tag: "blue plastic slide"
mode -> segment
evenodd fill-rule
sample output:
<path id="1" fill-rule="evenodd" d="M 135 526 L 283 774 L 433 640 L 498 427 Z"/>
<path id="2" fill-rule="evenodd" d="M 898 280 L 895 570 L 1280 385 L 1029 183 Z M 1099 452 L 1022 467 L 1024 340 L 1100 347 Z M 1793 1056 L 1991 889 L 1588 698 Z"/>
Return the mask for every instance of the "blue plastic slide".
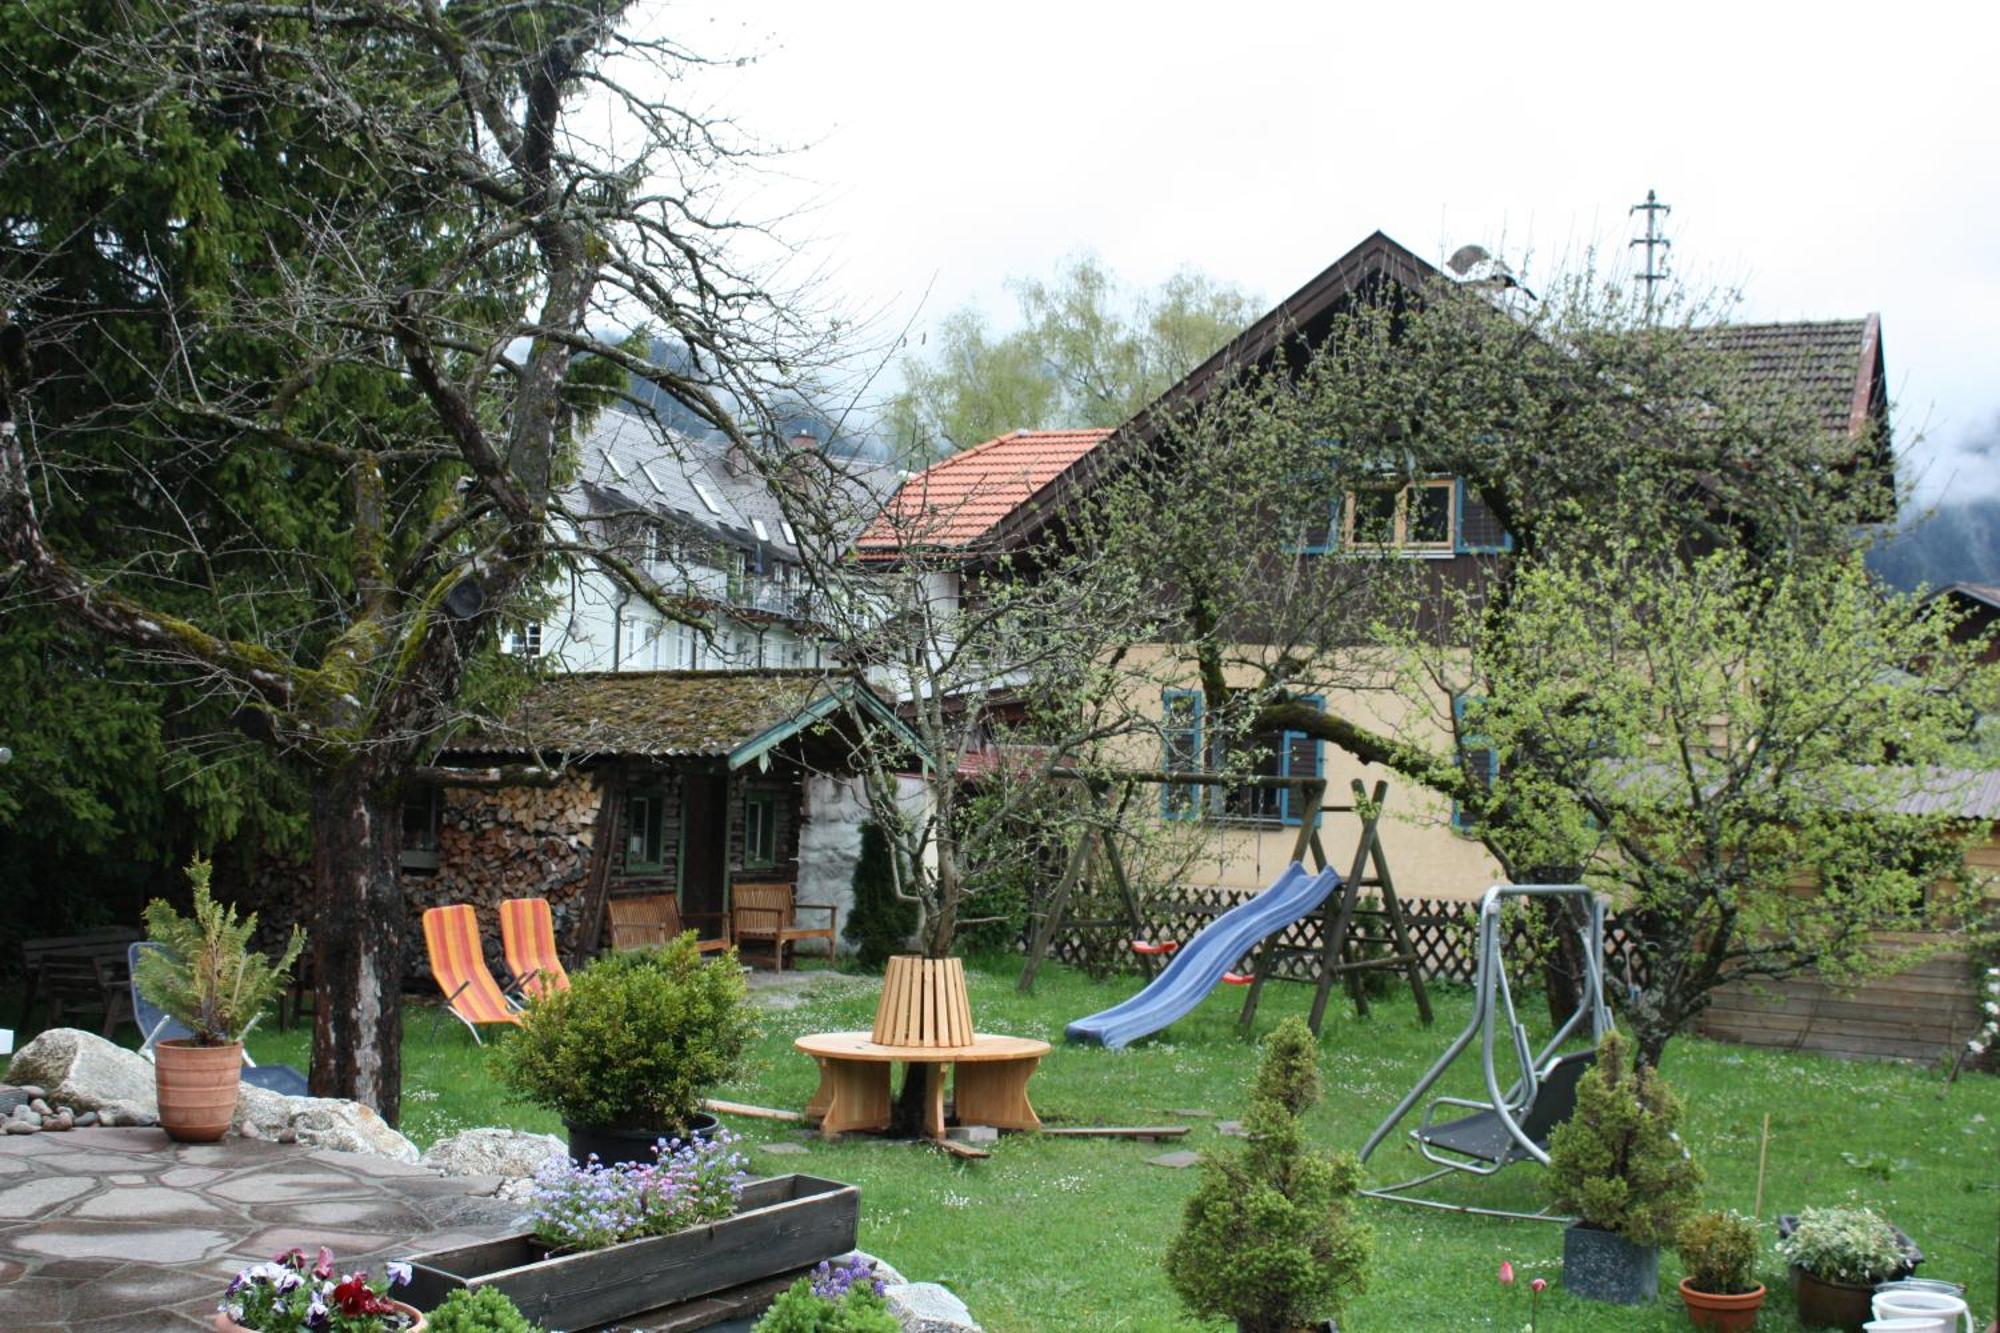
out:
<path id="1" fill-rule="evenodd" d="M 1169 1025 L 1196 1007 L 1239 959 L 1261 941 L 1317 909 L 1342 880 L 1332 869 L 1310 876 L 1295 860 L 1268 889 L 1217 918 L 1180 949 L 1166 969 L 1138 994 L 1117 1006 L 1067 1024 L 1066 1037 L 1071 1043 L 1092 1043 L 1115 1049 Z"/>

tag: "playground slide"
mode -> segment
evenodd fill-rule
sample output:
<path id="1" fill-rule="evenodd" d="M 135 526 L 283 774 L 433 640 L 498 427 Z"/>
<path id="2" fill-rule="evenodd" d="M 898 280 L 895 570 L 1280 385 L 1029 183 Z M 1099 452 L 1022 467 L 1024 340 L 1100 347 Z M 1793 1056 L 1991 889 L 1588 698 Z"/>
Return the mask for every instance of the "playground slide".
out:
<path id="1" fill-rule="evenodd" d="M 1310 876 L 1296 860 L 1265 891 L 1218 917 L 1179 950 L 1166 969 L 1138 994 L 1117 1006 L 1067 1024 L 1066 1037 L 1071 1043 L 1092 1043 L 1115 1049 L 1169 1025 L 1197 1006 L 1232 966 L 1262 940 L 1318 908 L 1342 879 L 1332 869 Z"/>

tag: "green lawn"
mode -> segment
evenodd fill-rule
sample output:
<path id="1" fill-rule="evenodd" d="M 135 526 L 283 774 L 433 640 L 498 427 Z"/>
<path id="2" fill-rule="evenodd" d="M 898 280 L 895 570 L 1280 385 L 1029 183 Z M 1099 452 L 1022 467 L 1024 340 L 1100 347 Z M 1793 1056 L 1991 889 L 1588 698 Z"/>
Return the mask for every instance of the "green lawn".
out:
<path id="1" fill-rule="evenodd" d="M 857 1139 L 794 1156 L 755 1154 L 763 1171 L 808 1170 L 862 1187 L 861 1243 L 918 1279 L 946 1282 L 989 1329 L 1192 1329 L 1159 1275 L 1158 1258 L 1199 1173 L 1146 1166 L 1162 1145 L 1008 1136 L 987 1162 L 955 1162 L 919 1146 Z M 1930 1072 L 1746 1049 L 1684 1038 L 1669 1050 L 1665 1072 L 1688 1103 L 1688 1137 L 1708 1176 L 1711 1202 L 1751 1210 L 1762 1116 L 1772 1116 L 1766 1216 L 1808 1204 L 1860 1201 L 1882 1209 L 1926 1249 L 1925 1275 L 1967 1282 L 1982 1319 L 1994 1311 L 1996 1218 L 2000 1213 L 2000 1079 L 1975 1074 L 1950 1087 Z M 1038 1110 L 1052 1121 L 1123 1124 L 1177 1120 L 1196 1126 L 1185 1146 L 1224 1144 L 1210 1120 L 1172 1115 L 1177 1108 L 1240 1116 L 1253 1055 L 1234 1035 L 1236 992 L 1221 993 L 1168 1032 L 1121 1053 L 1061 1046 L 1063 1023 L 1126 997 L 1136 980 L 1097 983 L 1060 967 L 1046 970 L 1033 998 L 1012 990 L 1017 963 L 1004 959 L 972 970 L 972 1003 L 980 1030 L 1046 1038 L 1057 1045 L 1030 1087 Z M 1377 1235 L 1371 1289 L 1354 1303 L 1346 1327 L 1356 1330 L 1520 1328 L 1526 1324 L 1528 1278 L 1552 1279 L 1542 1307 L 1542 1330 L 1663 1330 L 1687 1327 L 1675 1297 L 1638 1313 L 1566 1299 L 1559 1289 L 1560 1229 L 1361 1201 Z M 1468 1016 L 1469 995 L 1449 990 L 1440 997 L 1437 1026 L 1423 1029 L 1406 997 L 1379 1004 L 1369 1021 L 1338 1005 L 1322 1039 L 1325 1101 L 1308 1116 L 1313 1135 L 1326 1146 L 1354 1150 Z M 503 1100 L 464 1029 L 421 1008 L 411 1012 L 405 1048 L 405 1130 L 421 1143 L 475 1123 L 556 1130 L 551 1115 Z M 717 1095 L 777 1107 L 799 1108 L 815 1085 L 811 1061 L 789 1049 L 797 1034 L 869 1026 L 874 991 L 827 982 L 795 1009 L 768 1014 L 756 1070 Z M 1541 1206 L 1538 1173 L 1525 1165 L 1491 1181 L 1464 1180 L 1456 1197 L 1529 1210 Z M 251 1043 L 257 1058 L 303 1061 L 306 1034 L 258 1031 Z M 1775 1287 L 1761 1326 L 1795 1327 L 1780 1267 L 1768 1253 L 1764 1278 Z M 1264 1002 L 1263 1030 L 1310 1000 L 1307 987 L 1277 986 Z M 743 1120 L 734 1125 L 753 1143 L 795 1139 L 795 1127 Z M 1411 1153 L 1386 1150 L 1375 1159 L 1383 1173 L 1415 1174 Z M 1493 1280 L 1501 1259 L 1512 1259 L 1522 1281 L 1508 1294 Z M 1663 1291 L 1680 1276 L 1671 1254 L 1663 1262 Z"/>

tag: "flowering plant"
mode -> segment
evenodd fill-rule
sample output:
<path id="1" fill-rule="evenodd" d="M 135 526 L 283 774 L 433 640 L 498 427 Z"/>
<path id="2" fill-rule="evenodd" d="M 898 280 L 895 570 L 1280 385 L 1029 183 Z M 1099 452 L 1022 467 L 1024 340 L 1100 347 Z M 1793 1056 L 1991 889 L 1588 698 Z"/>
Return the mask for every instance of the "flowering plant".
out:
<path id="1" fill-rule="evenodd" d="M 388 1300 L 388 1290 L 408 1284 L 412 1271 L 407 1263 L 387 1263 L 383 1279 L 372 1279 L 366 1270 L 338 1275 L 331 1250 L 321 1247 L 313 1261 L 296 1246 L 269 1261 L 246 1268 L 231 1281 L 217 1310 L 232 1321 L 256 1333 L 384 1333 L 413 1326 L 406 1308 Z"/>
<path id="2" fill-rule="evenodd" d="M 2000 966 L 1987 968 L 1985 982 L 1986 997 L 1982 1003 L 1985 1020 L 1979 1032 L 1967 1042 L 1967 1049 L 1975 1058 L 2000 1045 Z"/>
<path id="3" fill-rule="evenodd" d="M 603 1165 L 594 1154 L 580 1168 L 561 1156 L 553 1157 L 535 1172 L 531 1221 L 537 1238 L 555 1249 L 592 1250 L 644 1236 L 667 1234 L 704 1221 L 727 1217 L 736 1209 L 746 1177 L 747 1159 L 734 1149 L 739 1138 L 724 1129 L 703 1140 L 660 1139 L 654 1147 L 656 1162 Z"/>
<path id="4" fill-rule="evenodd" d="M 1535 1333 L 1538 1321 L 1539 1298 L 1548 1285 L 1546 1280 L 1540 1277 L 1535 1277 L 1528 1284 L 1531 1295 L 1531 1304 L 1529 1322 L 1524 1327 L 1524 1333 Z M 1510 1261 L 1503 1260 L 1498 1271 L 1498 1280 L 1502 1286 L 1510 1289 L 1514 1286 L 1516 1278 L 1514 1267 Z"/>
<path id="5" fill-rule="evenodd" d="M 858 1257 L 839 1266 L 823 1260 L 808 1277 L 802 1277 L 780 1296 L 755 1326 L 756 1333 L 894 1333 L 901 1327 L 882 1296 L 886 1289 L 871 1260 Z"/>
<path id="6" fill-rule="evenodd" d="M 1781 1236 L 1776 1247 L 1784 1259 L 1824 1281 L 1868 1285 L 1898 1276 L 1908 1270 L 1909 1258 L 1898 1232 L 1882 1217 L 1870 1209 L 1854 1207 L 1802 1208 L 1790 1234 Z"/>

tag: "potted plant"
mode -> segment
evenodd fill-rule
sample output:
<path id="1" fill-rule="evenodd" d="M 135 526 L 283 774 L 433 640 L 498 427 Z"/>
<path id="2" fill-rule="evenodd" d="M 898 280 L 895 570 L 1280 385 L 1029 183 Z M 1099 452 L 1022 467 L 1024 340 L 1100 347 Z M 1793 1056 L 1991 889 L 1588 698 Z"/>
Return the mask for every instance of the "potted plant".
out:
<path id="1" fill-rule="evenodd" d="M 1237 1154 L 1203 1154 L 1201 1183 L 1187 1203 L 1182 1226 L 1164 1258 L 1168 1281 L 1187 1308 L 1201 1318 L 1233 1318 L 1240 1333 L 1282 1333 L 1331 1327 L 1347 1294 L 1365 1285 L 1370 1233 L 1355 1217 L 1350 1202 L 1359 1182 L 1359 1169 L 1351 1156 L 1314 1152 L 1306 1146 L 1298 1115 L 1318 1100 L 1317 1042 L 1301 1018 L 1291 1017 L 1266 1039 L 1245 1124 L 1250 1143 Z"/>
<path id="2" fill-rule="evenodd" d="M 858 1260 L 837 1267 L 828 1260 L 820 1263 L 810 1276 L 797 1279 L 754 1325 L 753 1333 L 899 1333 L 901 1326 L 883 1298 L 884 1284 L 875 1275 L 872 1262 Z"/>
<path id="3" fill-rule="evenodd" d="M 302 1249 L 292 1248 L 268 1262 L 247 1267 L 231 1281 L 212 1323 L 222 1333 L 429 1333 L 425 1316 L 412 1306 L 388 1297 L 389 1290 L 409 1284 L 411 1273 L 409 1264 L 387 1263 L 384 1278 L 374 1279 L 365 1270 L 344 1274 L 337 1271 L 331 1251 L 321 1246 L 315 1259 L 309 1260 Z"/>
<path id="4" fill-rule="evenodd" d="M 1766 1296 L 1766 1288 L 1754 1279 L 1759 1247 L 1757 1223 L 1734 1212 L 1708 1211 L 1689 1216 L 1679 1227 L 1675 1244 L 1686 1272 L 1678 1287 L 1694 1327 L 1736 1333 L 1754 1328 L 1757 1314 Z"/>
<path id="5" fill-rule="evenodd" d="M 1603 1038 L 1594 1067 L 1578 1081 L 1576 1111 L 1551 1134 L 1549 1183 L 1557 1205 L 1578 1219 L 1564 1231 L 1564 1288 L 1586 1298 L 1630 1305 L 1657 1297 L 1659 1246 L 1673 1238 L 1681 1218 L 1698 1202 L 1701 1174 L 1675 1132 L 1683 1112 L 1678 1100 L 1653 1069 L 1630 1063 L 1624 1040 L 1614 1031 Z"/>
<path id="6" fill-rule="evenodd" d="M 1796 1218 L 1781 1218 L 1778 1251 L 1787 1260 L 1802 1322 L 1809 1327 L 1836 1327 L 1857 1331 L 1873 1317 L 1871 1305 L 1875 1284 L 1907 1275 L 1921 1258 L 1906 1237 L 1873 1210 L 1857 1207 L 1803 1208 Z"/>
<path id="7" fill-rule="evenodd" d="M 739 969 L 704 963 L 693 934 L 683 934 L 660 948 L 606 955 L 572 974 L 570 989 L 555 991 L 531 1002 L 518 1029 L 500 1041 L 492 1057 L 499 1078 L 518 1095 L 557 1113 L 568 1127 L 570 1155 L 580 1164 L 595 1156 L 604 1163 L 650 1161 L 654 1145 L 662 1139 L 694 1137 L 712 1131 L 716 1122 L 700 1110 L 704 1092 L 739 1072 L 756 1026 Z"/>
<path id="8" fill-rule="evenodd" d="M 193 918 L 181 917 L 166 901 L 154 899 L 143 913 L 152 947 L 140 951 L 133 978 L 143 996 L 194 1035 L 159 1042 L 155 1051 L 155 1073 L 160 1123 L 169 1135 L 182 1141 L 205 1142 L 221 1139 L 232 1122 L 240 1088 L 242 1037 L 264 1008 L 282 992 L 305 939 L 295 926 L 283 955 L 275 964 L 248 946 L 258 923 L 255 913 L 240 921 L 234 909 L 215 902 L 210 893 L 211 862 L 197 856 L 186 869 L 193 889 Z"/>

